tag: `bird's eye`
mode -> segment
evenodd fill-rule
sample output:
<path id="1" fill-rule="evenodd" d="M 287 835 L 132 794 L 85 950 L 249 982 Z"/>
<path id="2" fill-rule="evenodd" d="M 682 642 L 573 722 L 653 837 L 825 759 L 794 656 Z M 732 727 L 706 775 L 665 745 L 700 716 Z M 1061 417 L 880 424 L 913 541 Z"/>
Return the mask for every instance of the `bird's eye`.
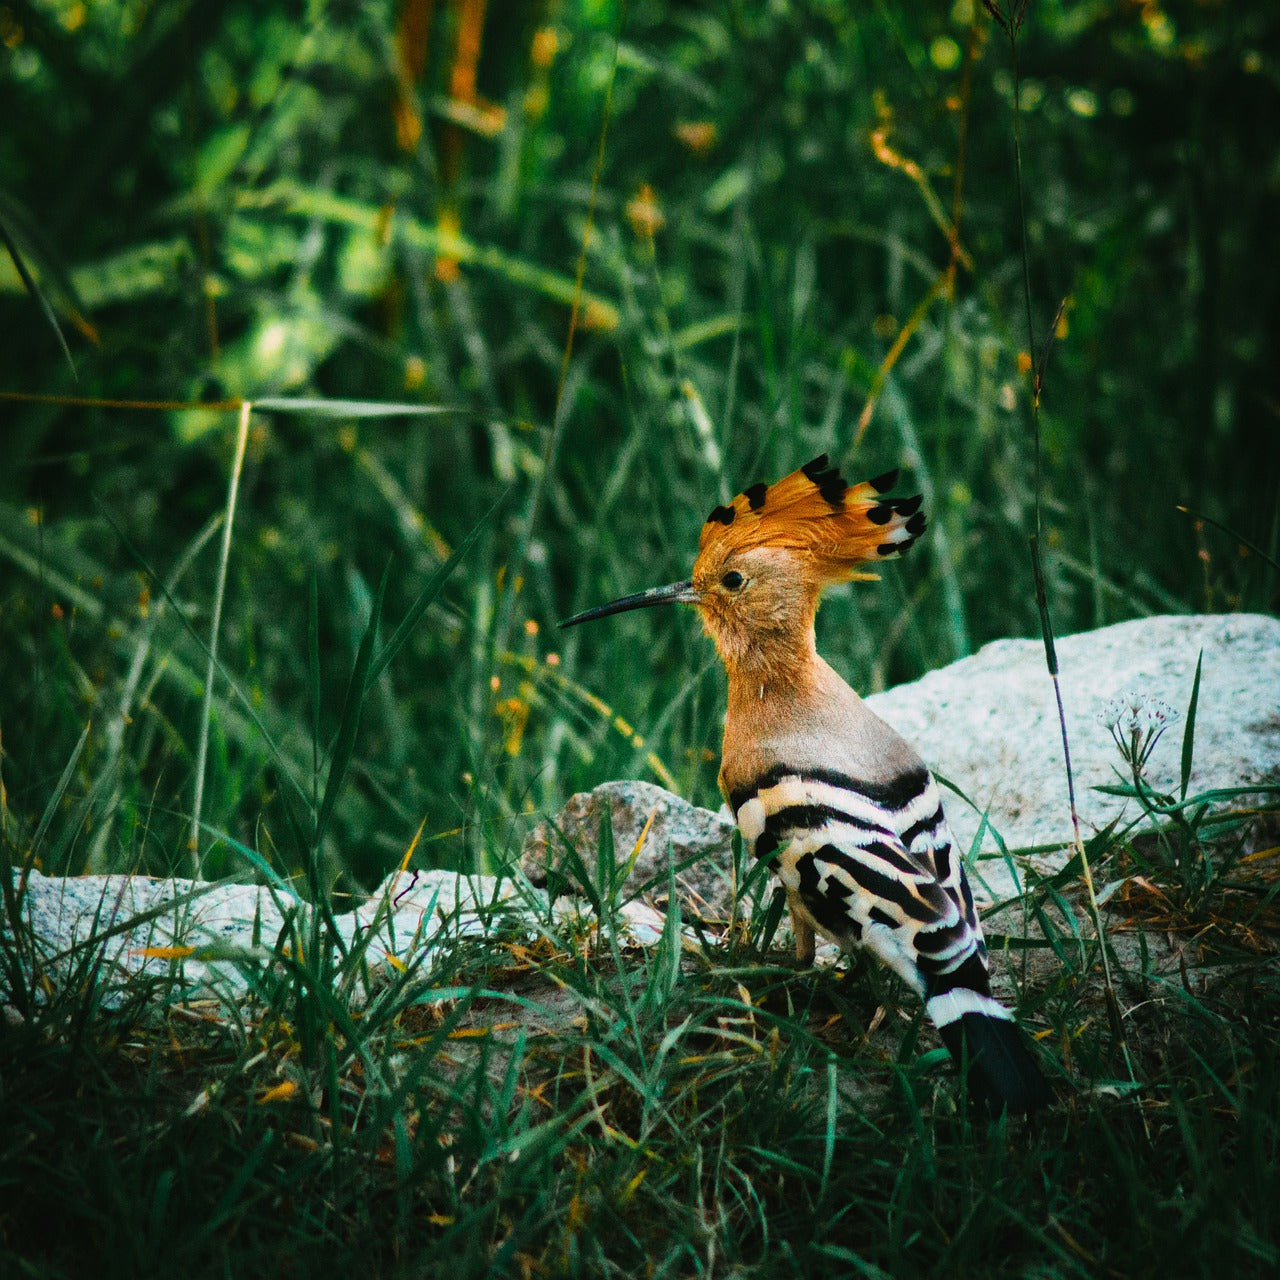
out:
<path id="1" fill-rule="evenodd" d="M 721 580 L 721 585 L 727 589 L 733 591 L 737 591 L 743 585 L 744 581 L 742 574 L 737 571 L 731 570 L 724 574 Z"/>

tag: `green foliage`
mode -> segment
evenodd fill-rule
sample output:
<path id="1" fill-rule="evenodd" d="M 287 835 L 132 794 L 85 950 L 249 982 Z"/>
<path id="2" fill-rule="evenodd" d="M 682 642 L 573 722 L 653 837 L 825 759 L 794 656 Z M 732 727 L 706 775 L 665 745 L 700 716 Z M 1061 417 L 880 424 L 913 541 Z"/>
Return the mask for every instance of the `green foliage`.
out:
<path id="1" fill-rule="evenodd" d="M 1237 951 L 1188 987 L 1140 951 L 1116 969 L 1133 1003 L 1140 1092 L 1115 1076 L 1120 1060 L 1099 1006 L 1097 944 L 1077 949 L 1063 933 L 1075 916 L 1052 885 L 1038 885 L 1026 899 L 1058 950 L 1057 963 L 1021 991 L 1023 1017 L 1046 1027 L 1045 1044 L 1072 1069 L 1059 1106 L 1036 1122 L 977 1123 L 956 1102 L 954 1081 L 937 1074 L 940 1052 L 918 1054 L 919 1019 L 903 1015 L 895 984 L 863 974 L 798 972 L 759 961 L 756 926 L 720 945 L 689 949 L 677 906 L 652 949 L 631 946 L 607 902 L 597 921 L 490 912 L 488 939 L 464 938 L 428 917 L 404 965 L 380 966 L 368 931 L 342 949 L 321 912 L 305 915 L 287 883 L 275 881 L 285 925 L 249 949 L 205 948 L 196 956 L 237 968 L 252 996 L 187 1004 L 181 973 L 121 984 L 101 968 L 98 938 L 51 962 L 31 941 L 11 900 L 0 937 L 0 972 L 27 976 L 39 998 L 11 1003 L 0 1041 L 0 1166 L 6 1173 L 0 1224 L 4 1265 L 46 1274 L 214 1275 L 357 1266 L 365 1276 L 684 1274 L 724 1269 L 764 1277 L 792 1267 L 812 1275 L 1060 1274 L 1267 1274 L 1280 1258 L 1274 1215 L 1280 1148 L 1280 1084 L 1271 1047 L 1279 1030 L 1275 964 Z M 48 1231 L 48 1206 L 56 1201 L 60 1231 Z M 585 855 L 607 862 L 610 840 Z"/>
<path id="2" fill-rule="evenodd" d="M 500 863 L 520 834 L 520 816 L 608 775 L 655 775 L 698 801 L 713 797 L 721 677 L 688 615 L 627 617 L 559 642 L 552 624 L 577 607 L 686 574 L 704 512 L 737 488 L 829 450 L 857 474 L 904 463 L 928 501 L 931 538 L 880 586 L 833 595 L 821 617 L 823 650 L 864 689 L 921 673 L 997 636 L 1037 629 L 1024 545 L 1033 502 L 1010 143 L 1012 80 L 1004 38 L 980 7 L 725 6 L 673 14 L 660 5 L 529 7 L 483 27 L 474 100 L 457 99 L 461 8 L 353 5 L 85 6 L 52 0 L 5 10 L 5 221 L 74 348 L 77 383 L 16 272 L 0 277 L 0 389 L 136 401 L 258 400 L 236 523 L 219 651 L 224 674 L 214 691 L 203 818 L 253 848 L 282 843 L 284 772 L 306 777 L 312 736 L 306 584 L 317 580 L 321 744 L 331 746 L 374 583 L 392 558 L 385 608 L 397 617 L 503 490 L 513 495 L 371 691 L 324 855 L 348 881 L 375 883 L 426 816 L 430 859 L 460 865 Z M 1019 41 L 1033 318 L 1042 347 L 1060 298 L 1070 298 L 1044 374 L 1045 574 L 1058 631 L 1169 609 L 1272 606 L 1276 597 L 1274 390 L 1267 335 L 1278 293 L 1262 179 L 1277 163 L 1273 138 L 1253 124 L 1275 106 L 1274 15 L 1267 5 L 1166 11 L 1098 2 L 1034 6 Z M 3 761 L 11 826 L 25 845 L 86 723 L 93 722 L 65 800 L 94 794 L 81 826 L 47 869 L 189 867 L 185 837 L 216 564 L 197 544 L 224 491 L 235 412 L 10 402 L 0 512 Z M 1262 549 L 1241 558 L 1230 535 L 1174 510 L 1180 501 Z M 580 253 L 583 279 L 571 359 L 564 363 Z M 225 844 L 200 853 L 208 870 L 238 865 Z M 172 602 L 139 573 L 176 576 Z"/>
<path id="3" fill-rule="evenodd" d="M 1108 706 L 1109 727 L 1129 776 L 1118 785 L 1100 788 L 1103 792 L 1135 799 L 1141 815 L 1124 834 L 1143 837 L 1131 843 L 1128 854 L 1168 892 L 1174 911 L 1192 921 L 1211 925 L 1231 893 L 1254 899 L 1245 928 L 1266 915 L 1280 888 L 1268 878 L 1251 878 L 1241 864 L 1269 859 L 1276 850 L 1249 850 L 1258 817 L 1280 808 L 1280 785 L 1259 783 L 1189 793 L 1194 759 L 1195 728 L 1204 655 L 1199 656 L 1184 726 L 1178 796 L 1155 790 L 1145 775 L 1147 759 L 1173 719 L 1170 709 L 1157 700 L 1126 694 Z"/>
<path id="4" fill-rule="evenodd" d="M 878 586 L 831 594 L 819 622 L 822 651 L 864 691 L 918 675 L 997 637 L 1039 630 L 1026 546 L 1035 507 L 1009 49 L 982 5 L 589 1 L 489 8 L 473 67 L 463 53 L 477 6 L 436 3 L 24 3 L 0 5 L 0 393 L 6 455 L 0 474 L 0 848 L 5 867 L 254 876 L 292 905 L 287 931 L 245 958 L 260 1013 L 192 1024 L 165 983 L 104 1006 L 92 947 L 42 987 L 8 873 L 0 970 L 20 1018 L 0 1031 L 0 1158 L 7 1205 L 57 1201 L 68 1229 L 35 1242 L 27 1217 L 3 1218 L 4 1267 L 125 1273 L 264 1274 L 342 1263 L 377 1274 L 581 1273 L 907 1274 L 1273 1271 L 1276 1189 L 1275 973 L 1257 958 L 1274 905 L 1247 880 L 1243 847 L 1215 865 L 1203 797 L 1188 794 L 1192 707 L 1179 797 L 1131 791 L 1173 827 L 1153 843 L 1103 833 L 1087 850 L 1092 864 L 1124 863 L 1103 904 L 1163 930 L 1247 905 L 1203 985 L 1177 984 L 1147 955 L 1107 954 L 1133 1008 L 1140 1106 L 1096 993 L 1104 939 L 1081 936 L 1070 869 L 1033 888 L 1003 941 L 1052 962 L 1021 993 L 1065 1071 L 1096 1089 L 1038 1131 L 975 1134 L 902 1018 L 889 1048 L 828 1029 L 872 1021 L 880 987 L 794 975 L 764 962 L 778 922 L 757 875 L 743 942 L 680 964 L 678 919 L 647 958 L 618 940 L 618 867 L 606 848 L 578 858 L 602 921 L 595 952 L 548 920 L 536 964 L 582 1019 L 581 1029 L 457 1039 L 518 994 L 503 947 L 435 948 L 430 976 L 402 974 L 357 1015 L 348 1004 L 371 959 L 337 942 L 329 896 L 374 884 L 403 858 L 469 869 L 509 866 L 533 813 L 609 776 L 654 776 L 702 803 L 713 799 L 723 692 L 718 665 L 687 614 L 631 614 L 558 638 L 554 620 L 604 599 L 686 575 L 705 513 L 736 490 L 828 451 L 855 475 L 902 465 L 926 498 L 930 536 Z M 1275 222 L 1280 15 L 1275 6 L 1041 0 L 1028 8 L 1018 47 L 1030 304 L 1043 371 L 1043 574 L 1057 632 L 1163 611 L 1276 608 L 1280 551 Z M 204 687 L 239 397 L 256 404 L 236 509 L 212 689 Z M 1134 868 L 1177 905 L 1173 920 L 1124 889 Z M 189 843 L 201 751 L 207 755 L 196 845 Z M 260 1101 L 283 1077 L 299 1086 L 289 1100 Z"/>

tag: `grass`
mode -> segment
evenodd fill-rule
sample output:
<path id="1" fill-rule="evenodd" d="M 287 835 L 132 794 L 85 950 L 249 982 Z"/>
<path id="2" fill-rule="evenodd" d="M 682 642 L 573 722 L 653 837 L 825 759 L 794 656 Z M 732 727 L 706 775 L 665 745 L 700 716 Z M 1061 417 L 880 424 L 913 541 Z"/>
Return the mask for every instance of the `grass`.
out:
<path id="1" fill-rule="evenodd" d="M 328 908 L 308 911 L 295 888 L 262 864 L 285 919 L 278 936 L 222 955 L 248 994 L 191 994 L 177 957 L 166 976 L 122 980 L 103 968 L 101 940 L 92 937 L 56 957 L 26 927 L 19 890 L 7 889 L 0 954 L 7 1004 L 0 1044 L 3 1265 L 14 1274 L 215 1275 L 356 1268 L 371 1276 L 803 1274 L 915 1275 L 997 1273 L 1064 1276 L 1270 1274 L 1280 1260 L 1280 1078 L 1271 1048 L 1280 1029 L 1280 973 L 1275 964 L 1274 849 L 1239 857 L 1262 811 L 1237 808 L 1231 819 L 1184 785 L 1173 827 L 1162 826 L 1142 768 L 1162 730 L 1125 708 L 1116 727 L 1148 819 L 1090 840 L 1089 859 L 1110 884 L 1103 935 L 1089 929 L 1078 857 L 1049 879 L 1027 870 L 1028 889 L 986 921 L 999 985 L 1036 1037 L 1061 1099 L 1034 1120 L 981 1121 L 969 1112 L 913 997 L 872 966 L 802 971 L 779 961 L 770 891 L 760 876 L 744 876 L 730 921 L 684 921 L 673 867 L 646 886 L 628 883 L 607 823 L 595 849 L 565 848 L 586 914 L 545 911 L 527 885 L 488 913 L 486 937 L 459 936 L 448 921 L 427 929 L 394 965 L 378 963 L 370 930 L 344 944 Z M 635 946 L 619 916 L 620 903 L 655 888 L 672 904 L 656 944 Z M 1126 1028 L 1123 1046 L 1110 1019 L 1101 948 L 1106 946 Z M 1184 780 L 1193 769 L 1195 695 L 1184 732 Z"/>
<path id="2" fill-rule="evenodd" d="M 1025 536 L 1035 522 L 1049 603 L 1059 633 L 1156 612 L 1276 608 L 1280 530 L 1271 331 L 1278 289 L 1265 175 L 1275 170 L 1275 6 L 1033 5 L 1018 40 L 1025 222 L 1013 197 L 1012 79 L 1003 38 L 979 5 L 922 6 L 563 4 L 474 29 L 475 6 L 313 6 L 301 20 L 250 5 L 90 6 L 48 0 L 3 11 L 0 223 L 13 271 L 0 274 L 6 466 L 0 470 L 0 845 L 10 866 L 264 879 L 313 904 L 245 965 L 254 999 L 187 1005 L 176 976 L 109 995 L 91 945 L 50 967 L 23 933 L 6 876 L 8 1018 L 0 1031 L 0 1237 L 5 1274 L 289 1273 L 340 1265 L 370 1274 L 1137 1274 L 1268 1273 L 1277 1265 L 1274 905 L 1268 853 L 1207 825 L 1194 797 L 1133 789 L 1166 834 L 1112 833 L 1089 846 L 1115 999 L 1071 869 L 988 923 L 1022 1015 L 1069 1083 L 1062 1107 L 1033 1127 L 974 1128 L 912 1007 L 884 977 L 799 974 L 776 962 L 775 912 L 681 954 L 674 933 L 645 953 L 618 938 L 608 849 L 579 851 L 598 888 L 599 929 L 506 921 L 486 943 L 436 939 L 427 965 L 364 992 L 366 956 L 336 943 L 331 910 L 401 862 L 508 873 L 535 815 L 607 777 L 652 777 L 697 802 L 713 800 L 723 691 L 718 667 L 689 617 L 626 616 L 605 632 L 555 635 L 554 620 L 600 600 L 686 575 L 704 513 L 735 490 L 829 450 L 857 474 L 904 465 L 929 504 L 931 538 L 877 587 L 831 594 L 819 620 L 821 649 L 863 691 L 916 676 L 997 637 L 1039 629 Z M 1028 380 L 1053 328 L 1032 451 Z M 255 405 L 238 461 L 241 396 Z"/>
<path id="3" fill-rule="evenodd" d="M 1271 1273 L 1280 1257 L 1275 1204 L 1280 1152 L 1280 1082 L 1271 1048 L 1280 1029 L 1277 966 L 1257 927 L 1267 885 L 1216 894 L 1209 913 L 1155 917 L 1145 894 L 1112 898 L 1107 936 L 1141 1086 L 1131 1088 L 1106 1015 L 1096 938 L 1078 933 L 1085 906 L 1071 868 L 1012 906 L 1035 923 L 1006 942 L 1032 946 L 996 961 L 1060 1083 L 1062 1102 L 1035 1122 L 977 1123 L 966 1113 L 940 1049 L 928 1049 L 918 1009 L 896 981 L 872 972 L 798 972 L 760 948 L 769 913 L 695 946 L 682 942 L 678 905 L 653 948 L 631 945 L 616 917 L 618 886 L 596 881 L 591 918 L 495 912 L 487 939 L 459 939 L 442 927 L 401 966 L 370 969 L 362 948 L 340 949 L 323 914 L 290 918 L 262 955 L 236 955 L 250 998 L 188 1000 L 178 975 L 118 985 L 98 969 L 97 946 L 85 943 L 58 965 L 35 963 L 22 925 L 0 940 L 10 992 L 0 1050 L 4 1268 L 11 1274 L 213 1275 L 358 1267 L 363 1275 L 858 1274 L 1210 1275 Z M 1113 872 L 1132 853 L 1132 843 L 1113 839 L 1090 854 Z M 1160 883 L 1146 862 L 1133 885 Z M 607 837 L 595 856 L 613 866 Z"/>

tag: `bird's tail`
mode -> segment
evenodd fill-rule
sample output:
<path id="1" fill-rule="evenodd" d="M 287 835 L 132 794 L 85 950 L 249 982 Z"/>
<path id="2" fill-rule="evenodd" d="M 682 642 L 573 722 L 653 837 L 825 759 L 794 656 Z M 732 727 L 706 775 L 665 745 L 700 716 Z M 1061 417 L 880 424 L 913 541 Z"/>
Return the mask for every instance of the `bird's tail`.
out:
<path id="1" fill-rule="evenodd" d="M 957 984 L 929 996 L 925 1006 L 952 1058 L 967 1071 L 968 1094 L 974 1102 L 991 1112 L 1029 1113 L 1052 1102 L 1053 1092 L 1031 1053 L 1024 1034 L 1008 1010 L 988 993 L 985 972 L 981 972 L 981 980 L 970 986 Z M 960 969 L 981 965 L 976 955 Z M 961 973 L 946 975 L 954 981 Z"/>

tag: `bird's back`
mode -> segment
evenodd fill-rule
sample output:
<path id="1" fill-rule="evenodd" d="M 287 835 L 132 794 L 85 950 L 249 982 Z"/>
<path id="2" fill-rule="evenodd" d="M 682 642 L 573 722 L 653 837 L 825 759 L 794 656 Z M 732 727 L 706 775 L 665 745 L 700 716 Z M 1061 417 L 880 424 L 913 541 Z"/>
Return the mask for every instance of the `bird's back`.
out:
<path id="1" fill-rule="evenodd" d="M 783 692 L 731 690 L 720 782 L 752 855 L 776 861 L 777 874 L 814 929 L 844 946 L 866 945 L 924 995 L 928 970 L 959 965 L 971 954 L 986 954 L 971 894 L 948 831 L 937 785 L 918 755 L 815 654 L 811 677 Z"/>
<path id="2" fill-rule="evenodd" d="M 768 686 L 731 688 L 720 783 L 752 856 L 769 860 L 788 896 L 800 954 L 811 957 L 813 930 L 850 950 L 863 945 L 917 990 L 956 1061 L 970 1061 L 969 1082 L 972 1095 L 997 1109 L 1030 1110 L 1048 1100 L 1048 1088 L 1009 1014 L 990 994 L 986 949 L 965 870 L 948 830 L 938 786 L 919 756 L 814 653 L 807 677 L 771 694 Z"/>

